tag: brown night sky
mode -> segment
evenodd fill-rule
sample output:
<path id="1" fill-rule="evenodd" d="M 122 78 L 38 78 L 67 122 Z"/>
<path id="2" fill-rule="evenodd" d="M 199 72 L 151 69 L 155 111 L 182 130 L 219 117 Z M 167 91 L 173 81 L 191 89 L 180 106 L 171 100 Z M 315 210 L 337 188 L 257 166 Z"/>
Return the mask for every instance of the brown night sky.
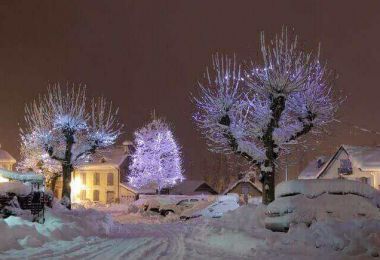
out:
<path id="1" fill-rule="evenodd" d="M 280 32 L 282 24 L 295 28 L 306 48 L 316 48 L 322 42 L 322 57 L 340 76 L 336 87 L 344 91 L 347 99 L 340 112 L 340 118 L 369 129 L 380 130 L 379 108 L 380 42 L 380 1 L 301 1 L 178 1 L 141 1 L 2 1 L 0 6 L 0 144 L 18 158 L 18 128 L 23 122 L 24 103 L 29 102 L 46 88 L 48 82 L 65 81 L 86 83 L 90 96 L 104 95 L 120 107 L 121 119 L 126 125 L 126 134 L 129 139 L 133 131 L 148 119 L 150 111 L 155 108 L 158 114 L 166 117 L 175 126 L 175 133 L 184 149 L 184 158 L 187 174 L 190 178 L 197 175 L 201 166 L 201 159 L 210 155 L 191 121 L 192 105 L 189 99 L 189 92 L 195 90 L 196 83 L 209 63 L 211 54 L 218 52 L 230 54 L 236 53 L 239 58 L 257 57 L 259 31 L 264 30 L 269 34 Z M 362 144 L 376 144 L 380 137 L 355 131 L 346 126 L 334 127 L 333 135 L 325 138 L 316 153 L 331 152 L 339 143 Z"/>

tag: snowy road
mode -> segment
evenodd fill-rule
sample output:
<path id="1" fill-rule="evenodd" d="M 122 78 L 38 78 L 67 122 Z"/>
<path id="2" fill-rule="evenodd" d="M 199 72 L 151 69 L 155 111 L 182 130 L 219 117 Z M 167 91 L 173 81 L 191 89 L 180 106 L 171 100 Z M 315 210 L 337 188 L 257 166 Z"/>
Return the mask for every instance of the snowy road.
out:
<path id="1" fill-rule="evenodd" d="M 112 232 L 112 237 L 107 238 L 89 237 L 78 237 L 71 241 L 60 240 L 46 243 L 42 247 L 28 248 L 20 250 L 11 250 L 0 254 L 0 259 L 103 259 L 217 259 L 283 259 L 316 259 L 320 257 L 321 250 L 313 248 L 301 252 L 295 247 L 290 245 L 286 246 L 273 243 L 273 247 L 268 245 L 271 241 L 263 237 L 269 235 L 259 232 L 254 236 L 248 236 L 240 232 L 228 232 L 222 228 L 211 227 L 207 223 L 194 222 L 190 223 L 155 224 L 151 225 L 138 224 L 118 225 Z M 332 254 L 325 254 L 325 259 L 351 259 L 332 252 Z"/>
<path id="2" fill-rule="evenodd" d="M 291 228 L 288 233 L 276 233 L 264 228 L 264 207 L 257 208 L 252 204 L 227 213 L 221 219 L 199 218 L 184 222 L 178 220 L 170 223 L 156 223 L 122 224 L 113 222 L 104 214 L 92 210 L 54 211 L 48 212 L 48 221 L 43 225 L 38 224 L 12 217 L 0 223 L 0 228 L 3 236 L 0 240 L 0 259 L 99 259 L 103 260 L 114 259 L 173 259 L 177 260 L 186 259 L 301 259 L 374 259 L 370 256 L 379 251 L 380 233 L 380 221 L 374 219 L 362 220 L 357 219 L 346 222 L 337 221 L 332 219 L 316 223 L 309 227 L 305 225 L 296 225 Z"/>
<path id="3" fill-rule="evenodd" d="M 19 259 L 27 257 L 30 259 L 54 258 L 61 259 L 190 259 L 204 259 L 205 255 L 209 259 L 250 259 L 245 253 L 240 250 L 235 252 L 229 247 L 228 251 L 218 246 L 212 247 L 206 243 L 202 238 L 202 228 L 198 229 L 193 225 L 181 223 L 177 224 L 135 225 L 122 225 L 118 226 L 112 232 L 112 238 L 103 238 L 91 237 L 87 238 L 79 237 L 71 241 L 57 241 L 46 243 L 43 247 L 31 248 L 20 250 L 11 250 L 4 253 L 0 254 L 1 259 Z M 199 239 L 194 239 L 192 233 L 197 230 Z"/>

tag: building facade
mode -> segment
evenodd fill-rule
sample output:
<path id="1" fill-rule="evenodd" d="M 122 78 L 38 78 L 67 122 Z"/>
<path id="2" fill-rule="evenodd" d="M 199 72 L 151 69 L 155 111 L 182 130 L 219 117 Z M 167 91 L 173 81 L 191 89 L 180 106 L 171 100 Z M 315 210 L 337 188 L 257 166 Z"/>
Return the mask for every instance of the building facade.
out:
<path id="1" fill-rule="evenodd" d="M 130 157 L 130 152 L 132 148 L 130 143 L 123 143 L 123 146 L 116 146 L 104 151 L 97 152 L 89 162 L 75 168 L 72 174 L 71 187 L 71 200 L 75 203 L 91 202 L 108 203 L 116 203 L 124 199 L 132 200 L 137 196 L 137 192 L 126 184 L 122 184 L 128 174 L 128 168 Z M 61 198 L 62 186 L 62 179 L 57 180 L 55 197 Z"/>
<path id="2" fill-rule="evenodd" d="M 328 179 L 343 178 L 363 182 L 377 189 L 380 189 L 380 147 L 372 147 L 358 146 L 342 145 L 332 157 L 326 160 L 322 160 L 321 158 L 310 163 L 301 173 L 298 178 L 301 179 Z"/>

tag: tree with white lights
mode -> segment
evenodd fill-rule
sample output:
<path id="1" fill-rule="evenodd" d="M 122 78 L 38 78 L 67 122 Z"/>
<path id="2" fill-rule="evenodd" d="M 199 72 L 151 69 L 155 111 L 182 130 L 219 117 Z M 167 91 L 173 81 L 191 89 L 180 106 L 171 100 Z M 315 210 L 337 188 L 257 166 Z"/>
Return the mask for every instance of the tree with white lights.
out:
<path id="1" fill-rule="evenodd" d="M 233 58 L 214 56 L 212 69 L 207 71 L 204 81 L 200 83 L 200 96 L 193 98 L 198 111 L 193 116 L 197 125 L 207 140 L 211 151 L 223 153 L 232 153 L 242 156 L 260 170 L 260 179 L 263 185 L 263 203 L 267 204 L 274 200 L 275 172 L 278 157 L 282 153 L 287 151 L 286 146 L 309 133 L 315 133 L 332 121 L 338 106 L 332 95 L 331 78 L 332 73 L 319 60 L 319 53 L 304 52 L 298 47 L 297 38 L 291 39 L 286 29 L 267 45 L 264 38 L 264 34 L 261 35 L 261 52 L 263 61 L 261 65 L 251 62 L 243 71 Z"/>
<path id="2" fill-rule="evenodd" d="M 62 168 L 59 162 L 50 158 L 47 152 L 42 148 L 36 146 L 36 142 L 33 142 L 33 137 L 27 138 L 23 134 L 20 139 L 22 139 L 20 151 L 21 159 L 17 165 L 17 170 L 24 172 L 32 171 L 39 174 L 44 175 L 46 183 L 54 194 L 57 179 L 62 175 Z"/>
<path id="3" fill-rule="evenodd" d="M 161 119 L 154 119 L 154 120 L 135 132 L 135 142 L 136 150 L 132 157 L 130 168 L 129 182 L 134 186 L 139 188 L 149 184 L 153 184 L 157 186 L 158 191 L 160 192 L 162 188 L 169 187 L 184 179 L 182 168 L 181 153 L 180 148 L 176 142 L 170 129 L 167 123 Z"/>
<path id="4" fill-rule="evenodd" d="M 114 144 L 121 131 L 121 126 L 118 122 L 116 116 L 118 111 L 113 108 L 112 103 L 108 103 L 104 98 L 93 99 L 89 104 L 86 97 L 85 89 L 80 86 L 71 88 L 67 87 L 66 91 L 62 91 L 58 83 L 48 89 L 47 94 L 41 96 L 25 107 L 25 114 L 26 128 L 21 130 L 22 147 L 28 147 L 36 150 L 34 155 L 30 157 L 27 156 L 29 152 L 27 150 L 25 158 L 34 161 L 36 160 L 35 155 L 41 156 L 40 160 L 48 166 L 53 161 L 60 164 L 62 170 L 63 184 L 62 195 L 63 201 L 69 209 L 71 206 L 71 174 L 75 166 L 87 161 L 92 154 L 98 149 L 104 148 Z"/>

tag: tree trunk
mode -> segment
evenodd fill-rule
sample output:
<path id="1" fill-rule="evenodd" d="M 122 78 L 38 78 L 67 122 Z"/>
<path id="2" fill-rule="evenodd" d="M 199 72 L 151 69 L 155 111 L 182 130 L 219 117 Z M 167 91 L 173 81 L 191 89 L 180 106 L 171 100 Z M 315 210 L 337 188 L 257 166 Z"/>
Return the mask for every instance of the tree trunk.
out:
<path id="1" fill-rule="evenodd" d="M 71 209 L 71 181 L 72 165 L 64 164 L 62 164 L 62 168 L 63 172 L 62 177 L 63 175 L 63 181 L 62 196 L 62 200 L 65 205 L 68 209 Z"/>
<path id="2" fill-rule="evenodd" d="M 262 203 L 265 205 L 267 205 L 273 201 L 274 201 L 275 197 L 275 179 L 274 168 L 272 171 L 268 172 L 262 172 L 263 176 L 264 176 L 262 182 L 262 192 L 263 190 L 262 197 Z"/>
<path id="3" fill-rule="evenodd" d="M 59 176 L 53 176 L 50 181 L 50 188 L 54 196 L 55 192 L 56 184 L 58 177 Z"/>

